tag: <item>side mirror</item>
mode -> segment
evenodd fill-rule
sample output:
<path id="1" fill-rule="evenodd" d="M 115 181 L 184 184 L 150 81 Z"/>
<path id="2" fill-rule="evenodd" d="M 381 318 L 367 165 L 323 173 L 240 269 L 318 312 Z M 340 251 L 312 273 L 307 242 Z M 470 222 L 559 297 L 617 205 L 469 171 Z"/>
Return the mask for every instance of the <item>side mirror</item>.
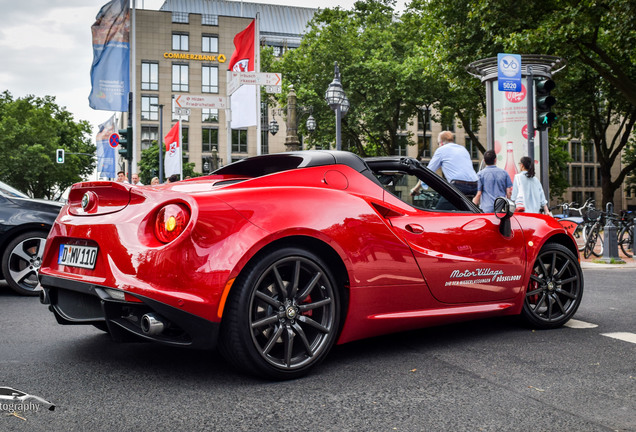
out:
<path id="1" fill-rule="evenodd" d="M 511 228 L 510 219 L 515 212 L 516 206 L 514 202 L 506 198 L 502 197 L 497 197 L 494 203 L 495 216 L 501 220 L 499 228 L 501 234 L 506 237 L 511 237 Z"/>

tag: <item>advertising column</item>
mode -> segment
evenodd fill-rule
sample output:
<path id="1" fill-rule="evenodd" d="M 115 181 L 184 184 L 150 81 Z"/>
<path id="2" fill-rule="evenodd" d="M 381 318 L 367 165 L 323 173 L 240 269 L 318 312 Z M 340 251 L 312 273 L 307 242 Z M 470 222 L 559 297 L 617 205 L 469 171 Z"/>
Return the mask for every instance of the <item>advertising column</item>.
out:
<path id="1" fill-rule="evenodd" d="M 497 166 L 507 170 L 512 179 L 517 172 L 520 158 L 528 155 L 527 145 L 528 141 L 527 108 L 527 87 L 522 83 L 520 92 L 499 91 L 497 85 L 492 86 L 494 147 L 497 157 Z M 541 153 L 538 138 L 535 142 L 535 166 L 536 172 L 540 172 L 538 157 Z"/>

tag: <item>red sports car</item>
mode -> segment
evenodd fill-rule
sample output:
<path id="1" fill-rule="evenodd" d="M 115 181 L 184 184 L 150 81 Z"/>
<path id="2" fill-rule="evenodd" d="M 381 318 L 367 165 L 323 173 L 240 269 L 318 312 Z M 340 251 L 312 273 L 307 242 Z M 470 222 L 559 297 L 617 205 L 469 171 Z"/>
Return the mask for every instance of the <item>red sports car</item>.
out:
<path id="1" fill-rule="evenodd" d="M 207 348 L 218 346 L 229 362 L 249 372 L 276 380 L 300 377 L 324 359 L 333 345 L 382 334 L 469 319 L 518 314 L 536 328 L 559 328 L 575 314 L 583 295 L 583 280 L 575 241 L 555 219 L 541 215 L 514 214 L 514 203 L 499 197 L 496 214 L 484 214 L 450 184 L 411 157 L 362 158 L 348 152 L 308 151 L 257 156 L 223 167 L 210 176 L 153 187 L 139 187 L 118 183 L 93 181 L 76 184 L 49 235 L 40 274 L 42 298 L 61 324 L 90 324 L 108 332 L 115 340 L 144 339 L 180 347 Z M 418 184 L 420 194 L 409 193 Z"/>

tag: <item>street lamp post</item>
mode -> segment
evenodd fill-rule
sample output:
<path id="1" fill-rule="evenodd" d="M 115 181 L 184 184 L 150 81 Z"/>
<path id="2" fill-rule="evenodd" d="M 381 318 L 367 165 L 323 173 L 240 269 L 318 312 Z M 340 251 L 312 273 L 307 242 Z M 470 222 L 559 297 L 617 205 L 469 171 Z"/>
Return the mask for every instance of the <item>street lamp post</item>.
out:
<path id="1" fill-rule="evenodd" d="M 329 85 L 324 97 L 331 109 L 335 111 L 336 119 L 336 150 L 342 150 L 341 139 L 341 123 L 342 115 L 348 111 L 349 107 L 349 102 L 343 89 L 340 79 L 340 73 L 337 62 L 335 62 L 334 79 Z"/>

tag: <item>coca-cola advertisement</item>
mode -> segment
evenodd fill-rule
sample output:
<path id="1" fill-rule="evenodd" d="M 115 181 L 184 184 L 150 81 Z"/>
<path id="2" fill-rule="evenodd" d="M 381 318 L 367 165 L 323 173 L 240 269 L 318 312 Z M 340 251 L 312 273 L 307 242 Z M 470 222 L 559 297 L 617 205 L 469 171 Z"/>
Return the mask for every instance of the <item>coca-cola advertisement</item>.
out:
<path id="1" fill-rule="evenodd" d="M 493 85 L 494 141 L 494 149 L 497 155 L 497 166 L 507 170 L 512 178 L 516 170 L 517 165 L 521 157 L 528 155 L 527 143 L 528 138 L 527 111 L 527 89 L 525 83 L 522 84 L 520 92 L 509 92 L 499 91 L 497 85 Z M 538 162 L 540 151 L 539 141 L 535 132 L 535 168 L 539 173 L 539 166 Z"/>

